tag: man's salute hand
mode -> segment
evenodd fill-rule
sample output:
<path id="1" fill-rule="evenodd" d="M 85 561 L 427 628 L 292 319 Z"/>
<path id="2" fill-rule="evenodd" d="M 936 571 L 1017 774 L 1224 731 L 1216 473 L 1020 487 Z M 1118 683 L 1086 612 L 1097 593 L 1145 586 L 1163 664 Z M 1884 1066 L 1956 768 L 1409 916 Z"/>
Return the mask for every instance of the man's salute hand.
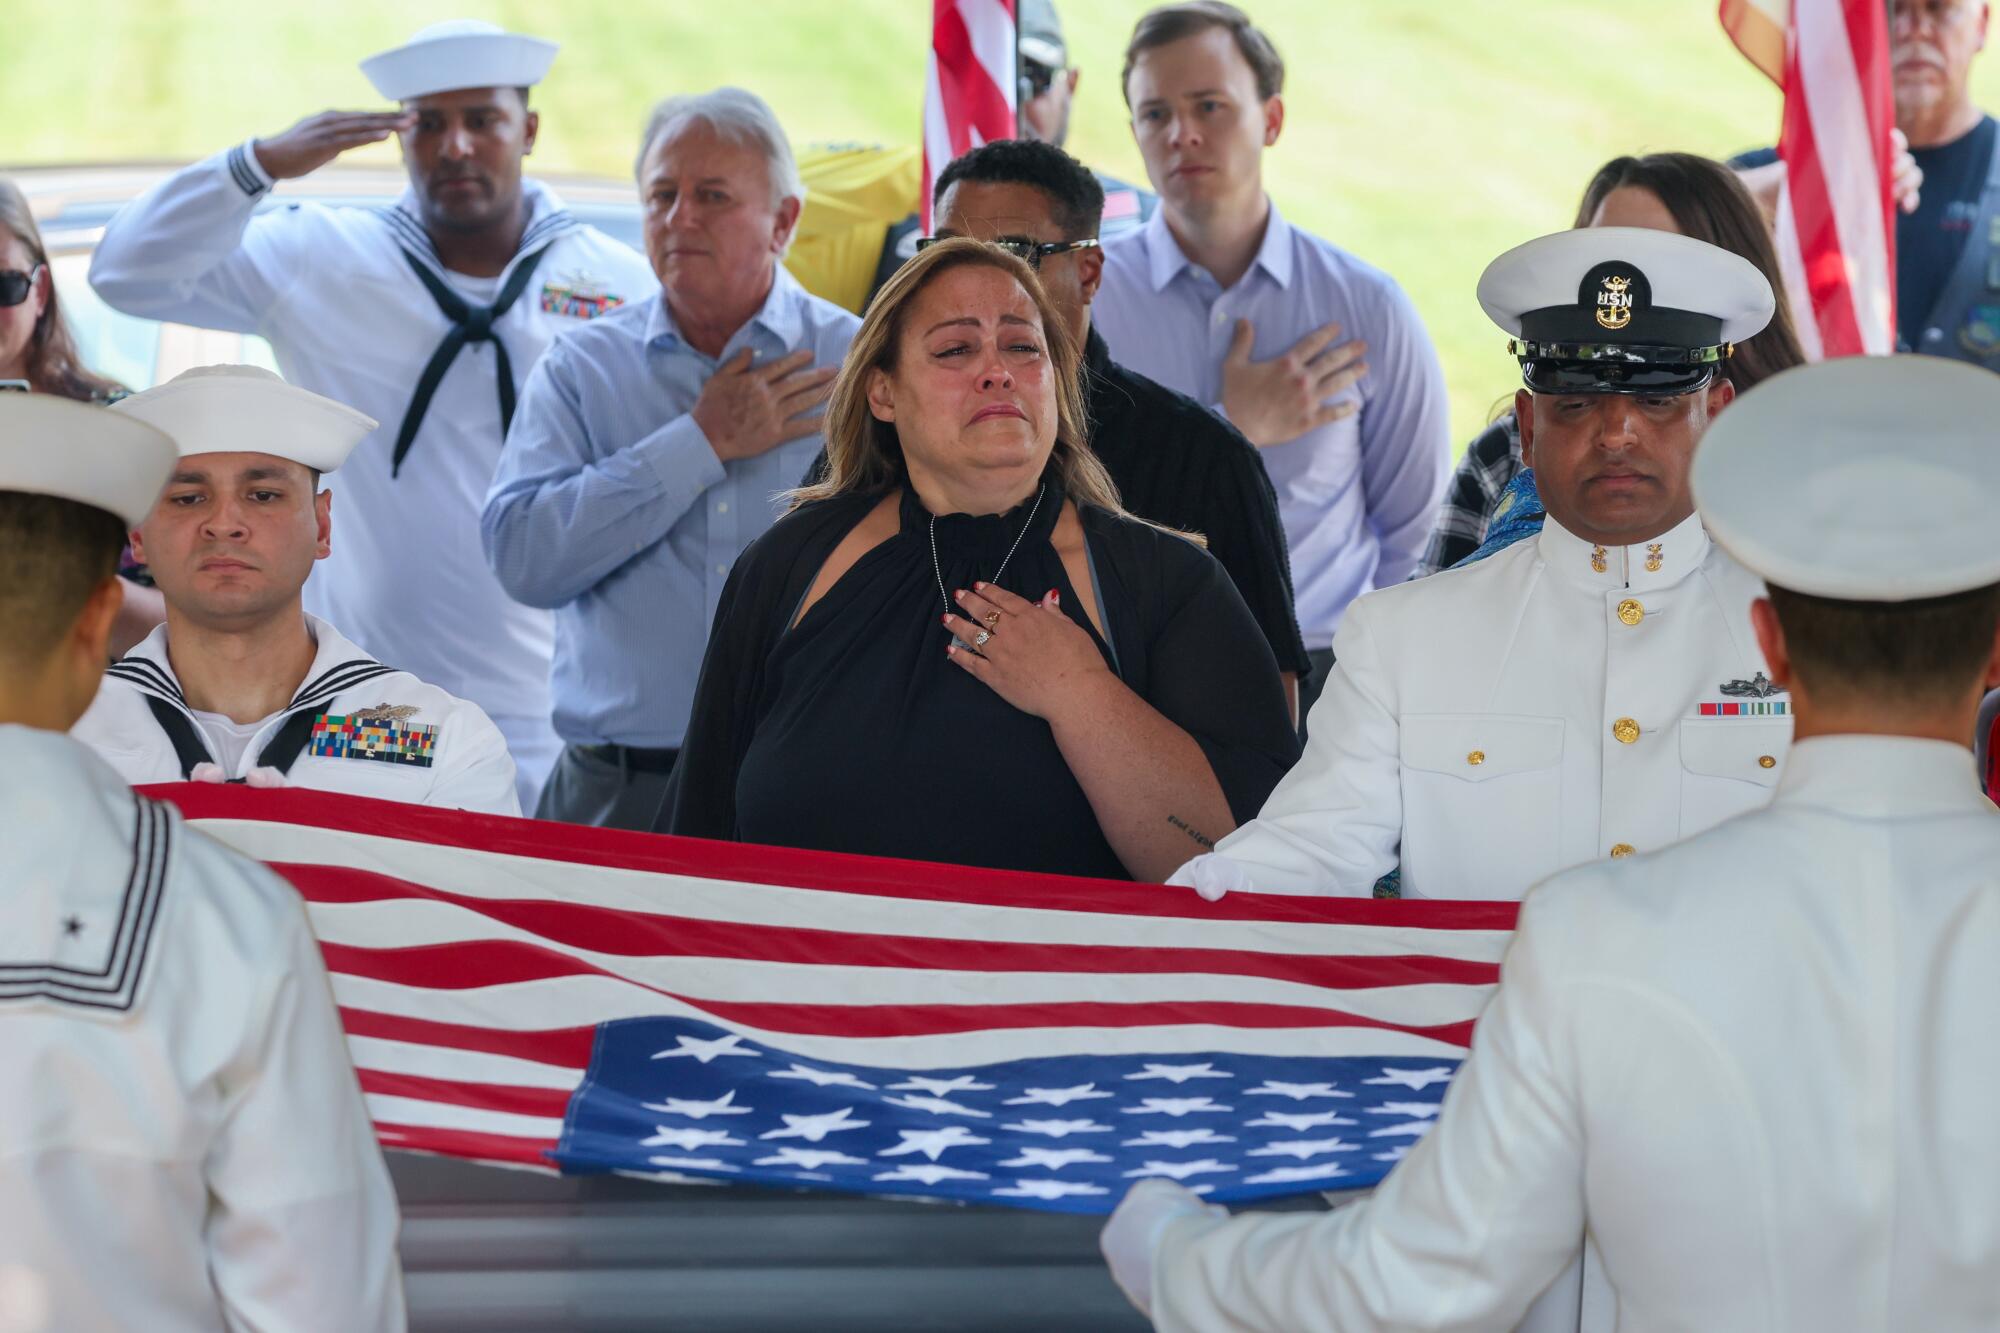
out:
<path id="1" fill-rule="evenodd" d="M 306 118 L 278 136 L 258 139 L 253 147 L 261 167 L 276 180 L 301 177 L 330 162 L 348 150 L 382 140 L 415 124 L 416 116 L 409 112 L 346 112 L 330 111 Z"/>

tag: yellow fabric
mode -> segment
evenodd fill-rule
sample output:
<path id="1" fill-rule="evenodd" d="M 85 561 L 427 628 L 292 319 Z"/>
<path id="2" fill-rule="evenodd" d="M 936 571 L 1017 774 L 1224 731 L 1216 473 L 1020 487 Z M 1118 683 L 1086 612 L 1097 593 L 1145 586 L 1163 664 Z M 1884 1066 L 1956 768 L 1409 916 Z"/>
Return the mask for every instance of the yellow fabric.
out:
<path id="1" fill-rule="evenodd" d="M 809 146 L 797 161 L 808 194 L 786 264 L 791 274 L 810 292 L 858 313 L 870 295 L 889 228 L 915 212 L 922 188 L 921 148 L 844 144 Z"/>

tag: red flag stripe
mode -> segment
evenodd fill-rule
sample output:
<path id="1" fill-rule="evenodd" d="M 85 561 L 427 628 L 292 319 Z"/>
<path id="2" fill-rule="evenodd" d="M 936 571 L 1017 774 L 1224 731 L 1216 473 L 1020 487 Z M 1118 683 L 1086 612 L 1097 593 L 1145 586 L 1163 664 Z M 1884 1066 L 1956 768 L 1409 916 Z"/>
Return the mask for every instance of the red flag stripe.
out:
<path id="1" fill-rule="evenodd" d="M 375 1126 L 378 1139 L 385 1148 L 421 1151 L 490 1163 L 529 1165 L 553 1172 L 555 1166 L 546 1155 L 558 1145 L 555 1139 L 536 1139 L 468 1131 L 447 1130 L 428 1126 L 410 1126 L 378 1121 Z"/>
<path id="2" fill-rule="evenodd" d="M 363 1093 L 445 1103 L 487 1111 L 560 1119 L 565 1116 L 572 1091 L 442 1079 L 364 1068 L 356 1069 Z"/>
<path id="3" fill-rule="evenodd" d="M 1416 984 L 1491 985 L 1499 980 L 1497 963 L 1423 956 L 1354 957 L 1080 944 L 1039 944 L 842 932 L 631 912 L 594 906 L 535 900 L 496 900 L 460 895 L 370 872 L 327 866 L 273 863 L 310 903 L 345 904 L 417 899 L 450 904 L 561 945 L 620 957 L 695 957 L 851 967 L 992 972 L 1123 974 L 1199 973 L 1259 977 L 1337 990 Z M 454 972 L 480 943 L 465 942 L 406 949 L 412 973 L 431 979 Z M 433 955 L 438 965 L 432 973 L 421 970 Z"/>
<path id="4" fill-rule="evenodd" d="M 1013 105 L 978 58 L 959 7 L 953 4 L 938 8 L 934 28 L 934 46 L 940 61 L 940 74 L 950 115 L 950 133 L 954 155 L 963 153 L 983 140 L 1011 137 L 1013 130 Z"/>
<path id="5" fill-rule="evenodd" d="M 1793 213 L 1811 301 L 1826 357 L 1858 354 L 1862 349 L 1862 336 L 1848 283 L 1847 263 L 1807 103 L 1812 92 L 1804 82 L 1795 48 L 1787 58 L 1787 87 L 1780 152 L 1786 163 Z"/>
<path id="6" fill-rule="evenodd" d="M 1023 1028 L 1123 1028 L 1185 1025 L 1251 1029 L 1365 1028 L 1396 1031 L 1464 1047 L 1470 1044 L 1472 1022 L 1432 1026 L 1400 1024 L 1332 1008 L 1233 1001 L 1119 1003 L 1086 1001 L 1005 1004 L 859 1005 L 693 1000 L 651 987 L 638 987 L 683 1002 L 722 1023 L 799 1036 L 879 1038 L 945 1035 Z M 591 1029 L 513 1034 L 371 1013 L 364 1025 L 348 1024 L 349 1034 L 491 1052 L 581 1068 L 588 1062 Z M 329 968 L 348 975 L 393 982 L 400 969 L 384 954 L 327 946 Z M 511 984 L 553 976 L 593 974 L 599 971 L 555 955 L 543 955 L 546 973 L 534 967 L 494 969 L 485 985 Z M 549 1051 L 574 1040 L 582 1049 L 566 1058 Z M 454 970 L 479 971 L 472 959 L 455 959 Z M 365 1011 L 342 1009 L 358 1017 Z"/>

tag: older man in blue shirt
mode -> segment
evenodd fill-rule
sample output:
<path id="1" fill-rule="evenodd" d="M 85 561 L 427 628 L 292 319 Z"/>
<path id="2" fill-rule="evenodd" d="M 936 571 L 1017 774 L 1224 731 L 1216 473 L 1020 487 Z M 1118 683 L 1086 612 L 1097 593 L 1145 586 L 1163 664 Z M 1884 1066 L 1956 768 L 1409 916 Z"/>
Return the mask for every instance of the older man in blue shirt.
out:
<path id="1" fill-rule="evenodd" d="M 795 483 L 821 448 L 818 411 L 859 322 L 851 313 L 805 292 L 780 264 L 798 217 L 804 191 L 785 135 L 765 102 L 746 91 L 725 89 L 663 101 L 649 120 L 638 164 L 648 254 L 661 283 L 661 293 L 591 322 L 553 344 L 528 381 L 484 508 L 481 529 L 487 559 L 511 597 L 558 613 L 553 675 L 554 724 L 566 747 L 535 811 L 540 818 L 649 829 L 680 746 L 717 601 L 734 559 L 783 512 L 777 495 Z"/>
<path id="2" fill-rule="evenodd" d="M 1331 662 L 1330 645 L 1346 605 L 1364 591 L 1401 582 L 1421 558 L 1449 469 L 1448 405 L 1441 367 L 1416 310 L 1391 277 L 1285 222 L 1262 188 L 1261 156 L 1283 129 L 1283 63 L 1269 40 L 1230 4 L 1199 0 L 1153 10 L 1140 20 L 1127 49 L 1123 79 L 1136 139 L 1162 206 L 1144 227 L 1107 244 L 1103 285 L 1093 309 L 1097 326 L 1120 363 L 1216 408 L 1259 448 L 1275 488 L 1291 555 L 1298 621 L 1316 665 L 1311 689 L 1301 685 L 1302 716 Z"/>

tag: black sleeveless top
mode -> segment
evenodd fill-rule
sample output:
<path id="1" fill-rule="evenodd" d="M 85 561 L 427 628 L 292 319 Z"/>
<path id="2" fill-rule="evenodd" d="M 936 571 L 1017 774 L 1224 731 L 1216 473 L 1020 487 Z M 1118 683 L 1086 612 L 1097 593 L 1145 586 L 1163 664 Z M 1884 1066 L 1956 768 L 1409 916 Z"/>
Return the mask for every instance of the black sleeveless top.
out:
<path id="1" fill-rule="evenodd" d="M 1050 540 L 1065 498 L 1052 480 L 1040 498 L 999 516 L 944 515 L 933 521 L 912 489 L 902 491 L 899 532 L 867 553 L 789 629 L 800 602 L 833 549 L 881 498 L 849 495 L 804 507 L 780 521 L 741 556 L 722 595 L 681 755 L 662 812 L 661 829 L 675 834 L 1064 874 L 1127 878 L 1045 721 L 1018 710 L 947 657 L 939 574 L 947 592 L 989 580 L 1032 601 L 1057 588 L 1063 613 L 1087 631 L 1123 682 L 1193 737 L 1205 752 L 1239 822 L 1253 816 L 1298 753 L 1270 645 L 1220 566 L 1191 542 L 1092 507 L 1079 507 L 1106 630 L 1098 636 Z M 1004 576 L 993 575 L 1013 548 Z"/>

